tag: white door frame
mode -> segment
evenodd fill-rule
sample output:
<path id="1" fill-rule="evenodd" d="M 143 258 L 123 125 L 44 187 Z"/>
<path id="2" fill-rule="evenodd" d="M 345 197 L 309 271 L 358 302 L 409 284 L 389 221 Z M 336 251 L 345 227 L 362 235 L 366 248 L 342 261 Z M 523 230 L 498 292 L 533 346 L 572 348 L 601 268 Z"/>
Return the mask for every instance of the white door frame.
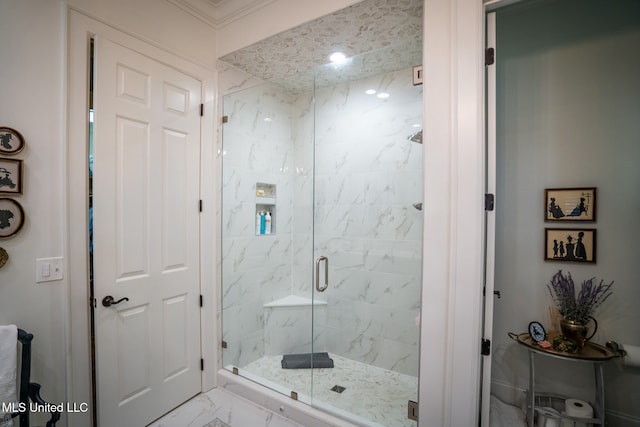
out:
<path id="1" fill-rule="evenodd" d="M 485 71 L 486 79 L 486 125 L 486 193 L 496 196 L 496 149 L 495 128 L 496 100 L 495 87 L 496 80 L 495 63 L 487 66 Z M 493 210 L 486 212 L 485 253 L 485 292 L 483 337 L 491 342 L 493 337 L 494 286 L 495 268 L 495 225 L 496 216 L 494 207 Z M 483 356 L 482 382 L 481 393 L 481 427 L 488 427 L 490 423 L 490 402 L 491 380 L 492 351 L 487 355 Z M 486 48 L 495 48 L 495 12 L 486 13 Z"/>
<path id="2" fill-rule="evenodd" d="M 88 77 L 89 51 L 89 40 L 94 34 L 104 36 L 176 69 L 201 81 L 204 110 L 201 132 L 201 198 L 203 202 L 203 210 L 201 214 L 200 263 L 201 290 L 204 301 L 201 320 L 201 340 L 204 369 L 202 376 L 202 391 L 215 387 L 218 350 L 216 343 L 217 330 L 216 309 L 218 302 L 215 287 L 217 229 L 215 225 L 215 158 L 216 76 L 215 72 L 150 43 L 118 30 L 69 6 L 67 13 L 68 33 L 67 85 L 68 89 L 68 136 L 66 146 L 68 213 L 67 219 L 68 241 L 69 314 L 67 336 L 67 399 L 71 402 L 91 402 L 92 391 L 91 374 L 90 319 L 88 277 L 88 204 L 87 200 L 88 188 L 88 115 L 89 83 Z M 69 426 L 86 426 L 92 423 L 91 412 L 68 414 Z"/>
<path id="3" fill-rule="evenodd" d="M 426 89 L 424 99 L 424 234 L 419 410 L 420 425 L 455 426 L 478 425 L 481 417 L 481 361 L 480 348 L 483 335 L 482 325 L 485 231 L 483 205 L 486 170 L 485 135 L 485 76 L 484 57 L 486 12 L 522 0 L 424 0 L 424 71 Z"/>
<path id="4" fill-rule="evenodd" d="M 482 291 L 484 267 L 483 233 L 484 153 L 484 106 L 483 33 L 484 11 L 480 0 L 424 0 L 424 61 L 425 91 L 423 121 L 424 135 L 424 234 L 419 411 L 419 426 L 470 426 L 478 424 L 480 379 L 481 375 L 480 350 L 482 331 Z"/>

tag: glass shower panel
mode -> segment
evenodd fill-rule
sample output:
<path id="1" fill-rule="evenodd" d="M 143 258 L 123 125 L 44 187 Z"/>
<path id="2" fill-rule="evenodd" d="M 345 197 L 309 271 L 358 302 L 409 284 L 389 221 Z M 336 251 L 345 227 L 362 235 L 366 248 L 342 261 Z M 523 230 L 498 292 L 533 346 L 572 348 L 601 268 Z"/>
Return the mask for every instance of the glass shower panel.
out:
<path id="1" fill-rule="evenodd" d="M 327 65 L 316 69 L 315 106 L 315 145 L 314 260 L 324 255 L 328 260 L 328 288 L 314 296 L 327 304 L 314 306 L 314 352 L 328 352 L 335 365 L 329 369 L 313 369 L 313 404 L 336 413 L 346 413 L 367 425 L 415 426 L 417 422 L 407 419 L 408 401 L 417 401 L 419 350 L 419 322 L 422 255 L 422 143 L 416 136 L 422 129 L 422 86 L 413 86 L 413 66 L 400 63 L 390 71 L 381 72 L 378 64 L 392 60 L 398 49 L 416 49 L 416 65 L 421 61 L 420 46 L 399 46 L 352 58 L 342 65 Z M 324 285 L 324 260 L 319 275 L 320 286 Z"/>
<path id="2" fill-rule="evenodd" d="M 421 44 L 394 46 L 349 59 L 341 66 L 329 65 L 283 80 L 267 82 L 226 95 L 223 100 L 222 189 L 222 290 L 223 368 L 335 415 L 369 426 L 416 426 L 416 422 L 407 418 L 408 401 L 417 401 L 419 348 L 418 344 L 422 253 L 422 86 L 412 85 L 413 65 L 421 63 Z"/>
<path id="3" fill-rule="evenodd" d="M 294 391 L 300 400 L 310 401 L 311 370 L 282 369 L 283 355 L 311 353 L 312 258 L 312 190 L 313 154 L 312 79 L 303 75 L 298 75 L 286 80 L 267 82 L 225 96 L 223 102 L 224 117 L 222 153 L 222 291 L 223 367 L 287 395 Z"/>

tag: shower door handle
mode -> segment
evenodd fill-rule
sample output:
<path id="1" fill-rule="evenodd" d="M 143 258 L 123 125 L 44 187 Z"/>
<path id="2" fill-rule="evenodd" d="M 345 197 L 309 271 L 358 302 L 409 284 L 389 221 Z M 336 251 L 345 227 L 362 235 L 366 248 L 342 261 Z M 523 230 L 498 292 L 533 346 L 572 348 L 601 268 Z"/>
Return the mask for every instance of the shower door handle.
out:
<path id="1" fill-rule="evenodd" d="M 328 258 L 325 256 L 321 256 L 317 258 L 315 268 L 316 266 L 315 273 L 316 289 L 318 292 L 322 292 L 326 290 L 328 286 Z M 325 265 L 324 284 L 321 288 L 319 284 L 320 282 L 320 262 L 325 261 Z"/>

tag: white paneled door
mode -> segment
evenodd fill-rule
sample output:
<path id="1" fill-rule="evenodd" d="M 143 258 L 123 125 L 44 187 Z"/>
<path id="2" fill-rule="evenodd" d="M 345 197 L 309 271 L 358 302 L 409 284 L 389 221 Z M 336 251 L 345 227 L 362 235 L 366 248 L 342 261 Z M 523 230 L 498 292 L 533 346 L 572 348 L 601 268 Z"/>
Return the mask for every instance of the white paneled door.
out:
<path id="1" fill-rule="evenodd" d="M 95 40 L 93 213 L 96 375 L 99 427 L 144 426 L 201 391 L 199 236 L 200 114 L 201 82 L 143 55 L 104 39 Z"/>

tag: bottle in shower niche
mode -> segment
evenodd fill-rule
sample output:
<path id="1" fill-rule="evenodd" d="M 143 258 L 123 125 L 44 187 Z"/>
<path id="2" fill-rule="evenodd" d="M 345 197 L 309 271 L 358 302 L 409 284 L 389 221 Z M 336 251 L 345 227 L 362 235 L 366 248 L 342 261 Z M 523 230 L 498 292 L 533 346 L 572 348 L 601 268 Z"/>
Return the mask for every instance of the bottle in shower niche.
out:
<path id="1" fill-rule="evenodd" d="M 265 219 L 265 233 L 263 234 L 271 234 L 271 214 L 270 212 L 266 212 Z"/>
<path id="2" fill-rule="evenodd" d="M 256 214 L 256 235 L 259 235 L 263 233 L 261 233 L 262 225 L 262 221 L 263 215 L 262 211 L 258 211 Z"/>
<path id="3" fill-rule="evenodd" d="M 266 214 L 265 212 L 261 212 L 260 225 L 260 235 L 264 235 L 266 230 Z"/>

